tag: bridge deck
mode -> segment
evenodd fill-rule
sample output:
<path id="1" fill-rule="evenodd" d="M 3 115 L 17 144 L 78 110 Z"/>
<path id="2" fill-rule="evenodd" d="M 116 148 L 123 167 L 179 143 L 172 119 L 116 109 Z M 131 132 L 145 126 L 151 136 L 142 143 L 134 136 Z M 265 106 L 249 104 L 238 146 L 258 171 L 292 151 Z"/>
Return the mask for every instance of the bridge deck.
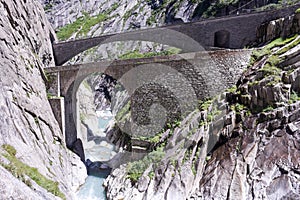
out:
<path id="1" fill-rule="evenodd" d="M 133 65 L 138 64 L 159 63 L 182 60 L 195 60 L 205 57 L 203 56 L 208 56 L 216 54 L 235 54 L 239 52 L 252 51 L 252 49 L 223 49 L 221 50 L 207 51 L 177 54 L 164 56 L 159 56 L 143 58 L 124 59 L 120 60 L 105 60 L 97 62 L 84 63 L 80 64 L 68 65 L 49 67 L 44 69 L 47 73 L 54 73 L 66 71 L 77 70 L 85 68 L 91 68 L 99 66 L 115 67 Z"/>

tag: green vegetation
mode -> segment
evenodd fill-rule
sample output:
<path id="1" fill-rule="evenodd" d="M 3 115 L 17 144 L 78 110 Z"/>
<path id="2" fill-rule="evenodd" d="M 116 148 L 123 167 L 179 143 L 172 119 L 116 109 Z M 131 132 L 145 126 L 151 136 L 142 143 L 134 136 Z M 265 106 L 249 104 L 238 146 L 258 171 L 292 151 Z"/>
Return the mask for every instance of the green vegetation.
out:
<path id="1" fill-rule="evenodd" d="M 86 120 L 86 116 L 82 113 L 80 113 L 80 121 L 83 122 Z"/>
<path id="2" fill-rule="evenodd" d="M 176 54 L 180 53 L 181 50 L 177 48 L 169 48 L 169 49 L 159 52 L 150 52 L 142 53 L 137 50 L 131 51 L 124 54 L 120 56 L 119 55 L 119 59 L 126 59 L 141 58 L 145 58 L 157 56 L 163 56 Z"/>
<path id="3" fill-rule="evenodd" d="M 274 76 L 270 78 L 272 79 L 267 83 L 267 86 L 272 86 L 272 87 L 281 82 L 281 77 L 279 76 Z"/>
<path id="4" fill-rule="evenodd" d="M 125 22 L 133 15 L 137 16 L 138 13 L 136 12 L 139 6 L 139 4 L 136 4 L 134 7 L 126 12 L 123 17 L 124 23 Z M 124 25 L 126 23 L 122 24 Z"/>
<path id="5" fill-rule="evenodd" d="M 207 18 L 216 16 L 220 9 L 230 6 L 236 6 L 237 8 L 236 4 L 240 1 L 238 0 L 220 0 L 214 3 L 210 3 L 208 0 L 207 2 L 204 0 L 202 3 L 204 4 L 202 10 L 202 16 L 203 18 Z"/>
<path id="6" fill-rule="evenodd" d="M 59 97 L 48 92 L 47 93 L 47 98 L 50 99 L 55 98 L 59 98 Z"/>
<path id="7" fill-rule="evenodd" d="M 286 39 L 280 38 L 277 39 L 268 44 L 264 47 L 262 49 L 256 50 L 253 51 L 252 54 L 249 65 L 251 66 L 257 61 L 262 59 L 263 57 L 271 54 L 271 50 L 275 48 L 276 47 L 281 47 L 287 44 L 296 39 L 298 35 L 296 35 L 294 36 Z M 278 55 L 282 53 L 283 52 L 279 52 L 275 55 Z M 295 43 L 294 45 L 296 45 Z"/>
<path id="8" fill-rule="evenodd" d="M 215 117 L 221 114 L 221 112 L 222 111 L 218 110 L 215 106 L 212 111 L 208 113 L 207 117 L 207 121 L 209 122 L 213 121 Z"/>
<path id="9" fill-rule="evenodd" d="M 282 8 L 282 6 L 283 5 L 279 4 L 272 3 L 258 8 L 257 7 L 256 11 L 263 11 L 274 10 Z"/>
<path id="10" fill-rule="evenodd" d="M 122 121 L 127 117 L 125 117 L 128 112 L 129 114 L 130 110 L 131 101 L 128 101 L 126 105 L 122 107 L 122 108 L 121 110 L 117 112 L 116 119 L 118 121 Z"/>
<path id="11" fill-rule="evenodd" d="M 235 85 L 230 88 L 228 88 L 227 87 L 226 92 L 232 93 L 235 93 L 237 90 L 237 86 Z"/>
<path id="12" fill-rule="evenodd" d="M 272 75 L 277 76 L 279 76 L 282 70 L 280 68 L 273 66 L 266 64 L 268 65 L 266 65 L 261 69 L 258 71 L 262 71 L 264 73 L 264 77 Z"/>
<path id="13" fill-rule="evenodd" d="M 162 135 L 162 133 L 166 130 L 162 130 L 162 131 L 158 133 L 154 136 L 150 137 L 143 137 L 143 136 L 135 138 L 136 139 L 149 142 L 156 144 L 159 142 Z"/>
<path id="14" fill-rule="evenodd" d="M 169 136 L 167 137 L 170 137 L 175 129 L 176 128 L 180 126 L 181 122 L 182 121 L 176 120 L 175 121 L 171 123 L 167 123 L 165 128 L 163 129 L 158 133 L 154 136 L 148 137 L 139 137 L 134 139 L 136 139 L 146 141 L 154 144 L 158 144 L 160 140 L 163 133 L 167 131 L 167 129 L 170 129 Z M 161 145 L 164 146 L 164 144 Z"/>
<path id="15" fill-rule="evenodd" d="M 206 122 L 212 122 L 215 118 L 217 116 L 221 114 L 221 110 L 218 110 L 217 105 L 215 104 L 213 104 L 216 99 L 216 97 L 212 99 L 208 99 L 205 101 L 201 101 L 201 99 L 198 103 L 200 108 L 200 111 L 208 111 L 207 114 L 207 119 L 205 120 L 201 120 L 199 123 L 199 127 L 203 126 L 204 125 L 208 123 Z"/>
<path id="16" fill-rule="evenodd" d="M 54 4 L 49 3 L 44 6 L 44 11 L 48 11 L 48 10 L 52 9 L 53 5 Z"/>
<path id="17" fill-rule="evenodd" d="M 75 21 L 74 22 L 63 27 L 58 30 L 57 35 L 58 39 L 61 40 L 65 40 L 71 37 L 73 34 L 77 32 L 79 36 L 83 35 L 86 36 L 89 31 L 90 31 L 91 27 L 95 26 L 95 25 L 108 19 L 108 14 L 104 13 L 102 13 L 96 16 L 91 16 L 87 13 L 83 13 L 83 16 L 79 18 Z"/>
<path id="18" fill-rule="evenodd" d="M 280 55 L 286 52 L 296 46 L 300 44 L 300 39 L 299 35 L 294 35 L 296 36 L 292 37 L 293 41 L 288 44 L 284 47 L 278 51 L 277 50 L 276 55 Z"/>
<path id="19" fill-rule="evenodd" d="M 198 103 L 200 107 L 200 110 L 204 111 L 209 109 L 209 108 L 213 102 L 213 100 L 212 99 L 208 99 L 205 101 L 201 101 L 201 99 Z"/>
<path id="20" fill-rule="evenodd" d="M 181 122 L 182 121 L 176 120 L 172 123 L 167 123 L 166 125 L 168 129 L 174 130 L 175 128 L 180 126 Z"/>
<path id="21" fill-rule="evenodd" d="M 237 112 L 240 112 L 246 109 L 247 107 L 242 104 L 237 103 L 232 105 L 231 106 L 231 110 L 233 110 Z"/>
<path id="22" fill-rule="evenodd" d="M 16 150 L 13 146 L 6 144 L 5 144 L 1 147 L 7 152 L 2 155 L 10 161 L 10 164 L 8 164 L 0 163 L 2 166 L 12 173 L 12 175 L 24 182 L 24 183 L 30 187 L 32 186 L 31 181 L 25 177 L 27 176 L 34 181 L 40 186 L 44 188 L 49 192 L 63 199 L 66 199 L 65 195 L 61 192 L 58 186 L 58 182 L 55 182 L 47 178 L 40 173 L 39 172 L 36 168 L 31 167 L 18 160 L 16 156 L 17 151 Z"/>
<path id="23" fill-rule="evenodd" d="M 262 112 L 268 112 L 274 110 L 274 109 L 270 104 L 269 106 L 263 109 Z"/>
<path id="24" fill-rule="evenodd" d="M 150 165 L 151 164 L 153 164 L 152 169 L 152 170 L 149 175 L 153 177 L 154 176 L 153 169 L 155 169 L 158 165 L 165 154 L 162 147 L 161 147 L 154 151 L 153 151 L 146 156 L 141 160 L 132 162 L 133 163 L 128 163 L 127 167 L 127 171 L 128 177 L 131 181 L 135 182 L 140 178 L 143 173 Z"/>
<path id="25" fill-rule="evenodd" d="M 298 8 L 295 12 L 295 14 L 299 14 L 300 12 L 300 8 Z"/>
<path id="26" fill-rule="evenodd" d="M 300 101 L 300 98 L 298 94 L 294 91 L 292 91 L 290 97 L 289 101 L 287 102 L 290 104 L 297 102 L 295 101 Z"/>
<path id="27" fill-rule="evenodd" d="M 2 145 L 2 148 L 9 154 L 7 155 L 15 156 L 17 152 L 15 148 L 12 146 L 7 144 L 3 144 L 5 145 Z"/>
<path id="28" fill-rule="evenodd" d="M 171 0 L 164 0 L 166 1 L 162 1 L 162 5 L 158 7 L 157 8 L 152 10 L 151 16 L 146 20 L 146 23 L 149 27 L 150 26 L 153 24 L 158 23 L 157 19 L 164 18 L 166 14 L 166 10 L 168 9 L 170 11 L 177 11 L 183 0 L 179 0 L 175 1 Z M 150 4 L 152 3 L 151 0 L 147 0 L 147 3 Z M 192 0 L 195 2 L 202 1 L 200 0 Z"/>
<path id="29" fill-rule="evenodd" d="M 119 5 L 118 3 L 114 3 L 111 7 L 111 8 L 106 11 L 95 16 L 91 16 L 86 12 L 82 12 L 83 16 L 78 18 L 77 20 L 72 23 L 58 29 L 57 34 L 58 39 L 61 40 L 65 40 L 69 38 L 75 33 L 77 33 L 77 36 L 82 36 L 82 35 L 86 36 L 89 31 L 90 31 L 92 27 L 108 19 L 109 19 L 109 15 L 115 10 L 117 9 Z"/>
<path id="30" fill-rule="evenodd" d="M 85 79 L 82 83 L 84 87 L 90 91 L 92 91 L 91 87 Z"/>

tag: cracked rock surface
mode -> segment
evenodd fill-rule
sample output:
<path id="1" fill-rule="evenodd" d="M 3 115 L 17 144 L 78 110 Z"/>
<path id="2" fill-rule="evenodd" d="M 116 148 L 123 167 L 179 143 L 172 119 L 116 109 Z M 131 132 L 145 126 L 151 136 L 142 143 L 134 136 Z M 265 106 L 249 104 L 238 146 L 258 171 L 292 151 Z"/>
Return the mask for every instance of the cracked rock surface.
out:
<path id="1" fill-rule="evenodd" d="M 17 151 L 16 158 L 26 164 L 37 169 L 41 174 L 50 179 L 59 183 L 59 188 L 68 198 L 72 198 L 73 193 L 84 180 L 86 175 L 85 168 L 78 158 L 65 148 L 64 138 L 55 119 L 47 99 L 45 83 L 45 74 L 43 74 L 43 68 L 49 66 L 54 65 L 50 36 L 54 34 L 45 16 L 41 6 L 36 1 L 30 0 L 24 1 L 18 0 L 14 1 L 0 0 L 0 11 L 1 15 L 0 24 L 0 58 L 1 64 L 0 87 L 0 145 L 8 144 L 14 147 Z M 11 176 L 9 172 L 1 167 L 0 194 L 0 199 L 24 199 L 24 195 L 29 199 L 56 199 L 56 197 L 42 188 L 37 189 L 34 185 L 32 189 L 17 179 Z M 1 150 L 0 157 L 2 162 L 4 150 Z"/>

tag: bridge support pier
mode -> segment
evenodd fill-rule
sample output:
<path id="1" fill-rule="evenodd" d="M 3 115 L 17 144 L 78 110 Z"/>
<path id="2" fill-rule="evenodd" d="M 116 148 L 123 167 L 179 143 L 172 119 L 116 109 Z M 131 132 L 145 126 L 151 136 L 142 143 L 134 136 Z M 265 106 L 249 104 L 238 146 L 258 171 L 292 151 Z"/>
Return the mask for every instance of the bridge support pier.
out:
<path id="1" fill-rule="evenodd" d="M 65 137 L 65 111 L 64 98 L 62 97 L 52 97 L 48 99 L 48 100 L 52 109 L 54 115 L 59 125 L 64 137 Z"/>
<path id="2" fill-rule="evenodd" d="M 63 134 L 63 138 L 62 138 L 65 142 L 68 149 L 69 149 L 75 153 L 80 157 L 83 162 L 85 162 L 84 150 L 81 140 L 77 138 L 77 127 L 80 127 L 79 111 L 78 109 L 76 92 L 73 93 L 73 86 L 68 90 L 66 94 L 61 93 L 61 85 L 60 81 L 61 75 L 58 71 L 58 73 L 54 73 L 48 74 L 47 91 L 52 96 L 48 99 L 53 112 Z M 65 98 L 60 96 L 61 95 L 65 96 Z"/>

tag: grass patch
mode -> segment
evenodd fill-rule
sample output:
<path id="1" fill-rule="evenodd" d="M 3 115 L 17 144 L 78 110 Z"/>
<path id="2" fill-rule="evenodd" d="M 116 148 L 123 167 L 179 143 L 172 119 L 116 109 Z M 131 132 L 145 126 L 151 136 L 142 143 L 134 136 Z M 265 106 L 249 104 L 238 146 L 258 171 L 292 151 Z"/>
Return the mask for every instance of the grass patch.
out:
<path id="1" fill-rule="evenodd" d="M 283 39 L 285 38 L 278 38 L 268 44 L 261 49 L 253 51 L 251 56 L 249 65 L 252 66 L 255 62 L 259 60 L 265 56 L 270 55 L 272 51 L 270 51 L 276 47 L 281 47 L 289 43 L 294 40 L 295 40 L 298 35 L 296 35 L 294 36 L 289 38 Z M 282 53 L 283 52 L 279 52 L 275 55 L 278 55 Z"/>
<path id="2" fill-rule="evenodd" d="M 281 72 L 281 69 L 274 66 L 269 65 L 271 64 L 266 64 L 263 68 L 258 71 L 262 71 L 264 75 L 264 77 L 269 76 L 279 76 Z"/>
<path id="3" fill-rule="evenodd" d="M 137 50 L 131 51 L 124 54 L 120 56 L 119 55 L 119 59 L 128 59 L 141 58 L 145 58 L 159 56 L 163 56 L 176 54 L 180 53 L 181 50 L 177 48 L 169 48 L 169 49 L 159 52 L 150 52 L 142 53 Z"/>
<path id="4" fill-rule="evenodd" d="M 102 13 L 96 16 L 92 17 L 88 15 L 85 15 L 85 20 L 81 27 L 80 31 L 78 33 L 79 36 L 83 35 L 86 36 L 89 31 L 90 31 L 92 27 L 108 19 L 108 15 L 106 13 Z"/>
<path id="5" fill-rule="evenodd" d="M 276 51 L 276 55 L 280 55 L 285 53 L 286 52 L 299 44 L 300 44 L 300 37 L 297 36 L 299 36 L 298 34 L 296 35 L 291 38 L 290 39 L 290 44 L 287 45 L 281 49 L 277 52 Z M 292 41 L 293 40 L 295 41 Z"/>
<path id="6" fill-rule="evenodd" d="M 19 179 L 23 182 L 30 187 L 31 187 L 31 183 L 29 179 L 26 179 L 26 176 L 28 176 L 40 186 L 46 189 L 46 190 L 54 195 L 59 197 L 63 199 L 66 199 L 65 195 L 60 191 L 59 186 L 58 188 L 59 183 L 51 180 L 42 175 L 37 169 L 29 166 L 25 164 L 16 158 L 16 150 L 13 146 L 6 144 L 5 144 L 1 147 L 8 153 L 4 153 L 3 156 L 9 160 L 11 164 L 7 165 L 2 163 L 0 164 L 9 171 L 10 171 L 12 175 Z"/>
<path id="7" fill-rule="evenodd" d="M 106 11 L 95 16 L 91 16 L 87 13 L 83 11 L 83 16 L 78 18 L 74 22 L 63 27 L 58 29 L 57 33 L 56 33 L 59 40 L 65 40 L 71 37 L 74 33 L 78 33 L 78 36 L 82 36 L 82 35 L 86 36 L 89 31 L 90 31 L 92 27 L 100 23 L 109 19 L 109 15 L 115 10 L 117 9 L 119 5 L 118 3 L 114 3 L 111 7 L 111 8 Z"/>
<path id="8" fill-rule="evenodd" d="M 81 17 L 77 19 L 77 20 L 70 24 L 67 24 L 66 26 L 59 28 L 56 34 L 59 40 L 65 40 L 69 38 L 75 33 L 79 31 L 83 25 L 86 17 Z"/>

